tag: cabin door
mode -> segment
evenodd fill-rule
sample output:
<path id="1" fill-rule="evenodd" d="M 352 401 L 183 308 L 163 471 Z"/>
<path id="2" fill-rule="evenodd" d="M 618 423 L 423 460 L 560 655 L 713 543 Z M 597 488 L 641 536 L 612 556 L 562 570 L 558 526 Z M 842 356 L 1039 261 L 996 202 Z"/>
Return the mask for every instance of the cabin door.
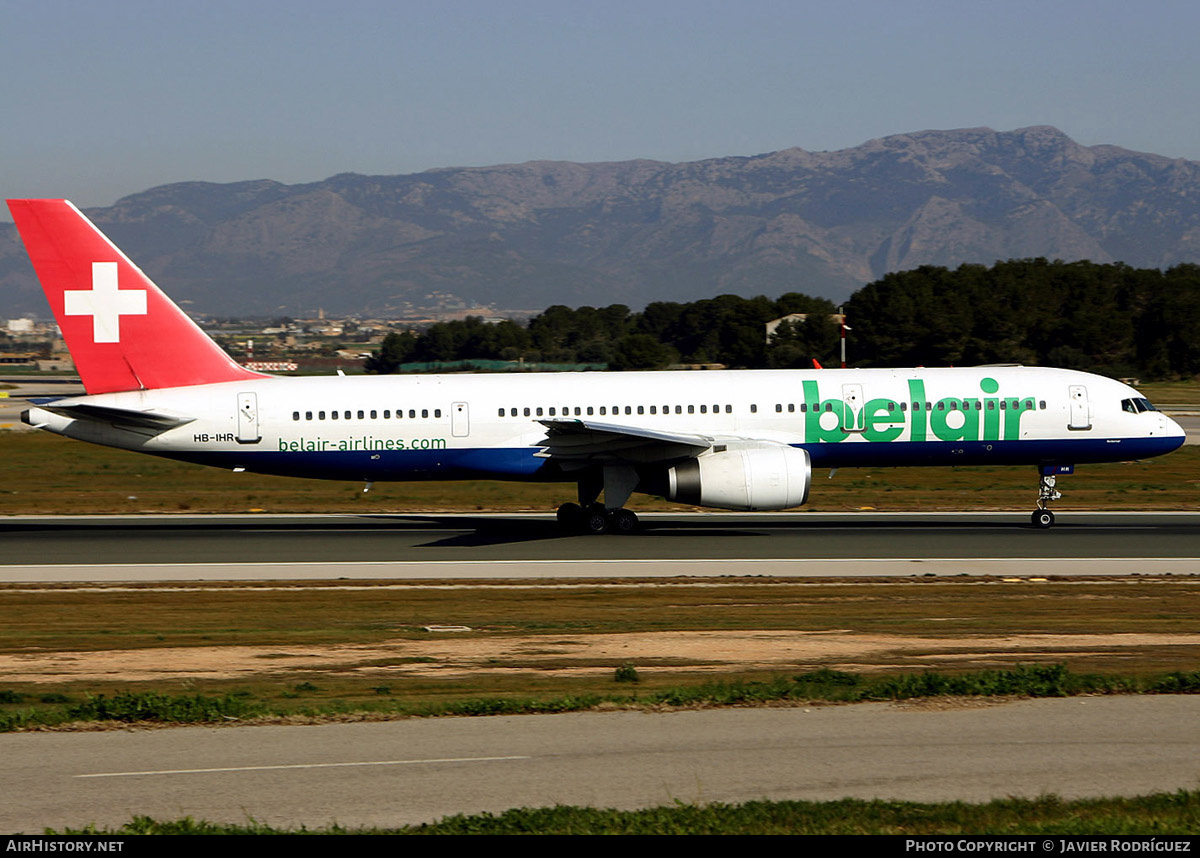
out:
<path id="1" fill-rule="evenodd" d="M 239 393 L 238 398 L 238 433 L 237 438 L 238 442 L 243 444 L 258 443 L 261 439 L 258 415 L 257 398 L 255 393 Z"/>
<path id="2" fill-rule="evenodd" d="M 469 435 L 469 413 L 468 404 L 464 402 L 456 402 L 451 405 L 452 433 L 453 437 L 465 437 Z"/>
<path id="3" fill-rule="evenodd" d="M 862 422 L 859 418 L 864 405 L 862 385 L 858 384 L 843 385 L 843 414 L 841 427 L 843 431 L 850 432 L 862 431 Z"/>
<path id="4" fill-rule="evenodd" d="M 1070 421 L 1067 427 L 1072 430 L 1090 430 L 1092 426 L 1091 418 L 1092 410 L 1088 397 L 1086 387 L 1079 385 L 1073 385 L 1069 387 L 1070 407 Z"/>

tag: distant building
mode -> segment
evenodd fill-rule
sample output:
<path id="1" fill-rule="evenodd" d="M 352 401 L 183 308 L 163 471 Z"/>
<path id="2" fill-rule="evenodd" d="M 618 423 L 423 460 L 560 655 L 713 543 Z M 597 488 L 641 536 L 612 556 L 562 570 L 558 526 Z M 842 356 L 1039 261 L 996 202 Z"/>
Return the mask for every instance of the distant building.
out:
<path id="1" fill-rule="evenodd" d="M 40 359 L 35 362 L 39 371 L 50 372 L 75 372 L 76 368 L 72 358 L 68 355 L 65 354 L 61 355 L 55 355 L 48 359 Z"/>

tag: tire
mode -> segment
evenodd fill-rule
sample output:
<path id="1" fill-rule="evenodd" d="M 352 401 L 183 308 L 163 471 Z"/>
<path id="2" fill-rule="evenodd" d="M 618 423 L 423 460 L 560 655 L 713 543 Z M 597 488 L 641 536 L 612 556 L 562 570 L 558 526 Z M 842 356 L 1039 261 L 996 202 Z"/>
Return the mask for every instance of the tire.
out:
<path id="1" fill-rule="evenodd" d="M 1034 526 L 1040 529 L 1048 529 L 1055 523 L 1055 516 L 1051 511 L 1039 509 L 1033 512 L 1031 516 L 1031 521 Z"/>
<path id="2" fill-rule="evenodd" d="M 613 532 L 620 534 L 631 534 L 637 531 L 638 525 L 638 517 L 631 511 L 623 508 L 615 511 L 610 515 L 610 526 Z"/>
<path id="3" fill-rule="evenodd" d="M 608 532 L 610 524 L 608 514 L 601 508 L 591 507 L 585 511 L 583 519 L 583 528 L 586 533 L 599 535 Z"/>
<path id="4" fill-rule="evenodd" d="M 576 531 L 580 529 L 583 521 L 584 511 L 577 503 L 565 503 L 558 508 L 556 515 L 559 526 L 566 530 L 572 531 Z"/>

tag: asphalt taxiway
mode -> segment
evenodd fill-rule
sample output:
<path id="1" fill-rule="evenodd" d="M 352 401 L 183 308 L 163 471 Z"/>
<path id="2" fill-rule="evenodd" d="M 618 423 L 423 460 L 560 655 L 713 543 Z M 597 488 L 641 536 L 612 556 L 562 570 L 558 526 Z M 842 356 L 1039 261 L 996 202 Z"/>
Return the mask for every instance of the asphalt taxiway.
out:
<path id="1" fill-rule="evenodd" d="M 643 529 L 635 535 L 565 535 L 549 515 L 439 515 L 178 516 L 0 517 L 0 582 L 336 579 L 461 579 L 732 576 L 838 577 L 983 574 L 1068 575 L 1200 574 L 1200 513 L 1060 513 L 1057 525 L 1046 531 L 1032 527 L 1024 513 L 858 513 L 838 514 L 643 514 Z"/>
<path id="2" fill-rule="evenodd" d="M 1200 774 L 1200 697 L 1177 695 L 1032 700 L 954 708 L 877 704 L 647 713 L 634 712 L 426 719 L 379 723 L 0 735 L 0 756 L 4 761 L 5 800 L 0 803 L 0 832 L 40 832 L 43 826 L 119 825 L 142 813 L 161 820 L 193 818 L 244 823 L 251 819 L 280 826 L 384 826 L 424 822 L 452 814 L 571 804 L 628 809 L 669 804 L 784 799 L 828 800 L 846 797 L 939 801 L 1058 795 L 1068 798 L 1127 795 L 1195 788 Z"/>

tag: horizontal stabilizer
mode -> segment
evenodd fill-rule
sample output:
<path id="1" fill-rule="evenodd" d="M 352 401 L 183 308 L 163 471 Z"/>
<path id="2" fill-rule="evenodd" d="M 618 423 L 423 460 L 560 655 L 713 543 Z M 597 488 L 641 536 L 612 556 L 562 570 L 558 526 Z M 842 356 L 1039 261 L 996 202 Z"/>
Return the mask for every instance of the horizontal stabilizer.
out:
<path id="1" fill-rule="evenodd" d="M 189 417 L 182 417 L 151 411 L 142 411 L 81 403 L 77 404 L 59 405 L 49 404 L 41 406 L 44 410 L 74 419 L 108 423 L 120 428 L 147 429 L 162 432 L 192 422 L 197 418 Z"/>

